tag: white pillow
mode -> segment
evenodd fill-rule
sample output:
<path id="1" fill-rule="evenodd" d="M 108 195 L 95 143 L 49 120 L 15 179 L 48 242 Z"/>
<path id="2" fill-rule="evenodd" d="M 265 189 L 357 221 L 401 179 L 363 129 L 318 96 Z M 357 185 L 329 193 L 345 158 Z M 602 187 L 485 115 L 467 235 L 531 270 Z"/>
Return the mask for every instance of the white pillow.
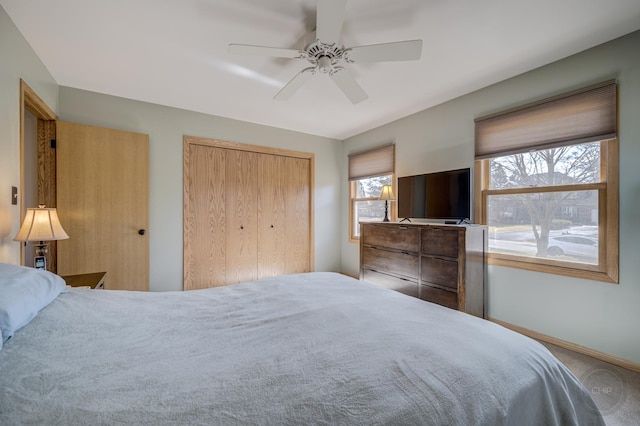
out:
<path id="1" fill-rule="evenodd" d="M 3 342 L 12 337 L 15 331 L 29 323 L 37 314 L 43 308 L 56 298 L 66 287 L 65 281 L 60 277 L 48 271 L 8 264 L 0 263 L 0 350 Z"/>

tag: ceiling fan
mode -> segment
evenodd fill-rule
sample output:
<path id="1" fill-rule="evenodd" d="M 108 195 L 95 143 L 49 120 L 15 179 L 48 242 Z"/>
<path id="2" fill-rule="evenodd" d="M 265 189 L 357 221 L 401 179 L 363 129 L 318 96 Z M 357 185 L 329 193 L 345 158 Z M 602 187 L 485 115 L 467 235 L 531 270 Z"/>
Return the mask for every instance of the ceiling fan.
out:
<path id="1" fill-rule="evenodd" d="M 303 59 L 309 62 L 312 66 L 302 70 L 275 95 L 274 99 L 281 100 L 289 99 L 300 87 L 318 72 L 328 74 L 341 91 L 355 104 L 365 100 L 369 97 L 351 74 L 343 65 L 350 63 L 368 63 L 375 62 L 416 60 L 420 59 L 422 48 L 422 40 L 411 40 L 347 48 L 338 44 L 343 24 L 347 0 L 318 0 L 316 19 L 316 40 L 308 45 L 302 50 L 240 44 L 229 44 L 229 53 L 236 54 L 244 54 L 293 59 Z"/>

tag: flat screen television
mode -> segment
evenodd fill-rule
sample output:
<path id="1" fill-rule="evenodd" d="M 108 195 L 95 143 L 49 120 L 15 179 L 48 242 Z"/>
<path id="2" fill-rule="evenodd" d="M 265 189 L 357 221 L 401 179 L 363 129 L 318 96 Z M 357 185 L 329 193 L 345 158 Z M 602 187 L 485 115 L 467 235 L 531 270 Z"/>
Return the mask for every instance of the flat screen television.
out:
<path id="1" fill-rule="evenodd" d="M 398 193 L 397 197 L 398 217 L 405 218 L 447 219 L 459 221 L 470 218 L 470 168 L 410 176 L 398 177 Z"/>

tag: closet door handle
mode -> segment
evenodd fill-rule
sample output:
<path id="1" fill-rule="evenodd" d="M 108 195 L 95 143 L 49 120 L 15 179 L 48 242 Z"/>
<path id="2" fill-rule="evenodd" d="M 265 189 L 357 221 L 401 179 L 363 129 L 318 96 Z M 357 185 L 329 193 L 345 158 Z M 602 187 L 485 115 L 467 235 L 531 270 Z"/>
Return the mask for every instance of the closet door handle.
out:
<path id="1" fill-rule="evenodd" d="M 138 232 L 138 234 L 142 236 L 146 234 L 146 230 L 144 229 L 139 229 Z"/>

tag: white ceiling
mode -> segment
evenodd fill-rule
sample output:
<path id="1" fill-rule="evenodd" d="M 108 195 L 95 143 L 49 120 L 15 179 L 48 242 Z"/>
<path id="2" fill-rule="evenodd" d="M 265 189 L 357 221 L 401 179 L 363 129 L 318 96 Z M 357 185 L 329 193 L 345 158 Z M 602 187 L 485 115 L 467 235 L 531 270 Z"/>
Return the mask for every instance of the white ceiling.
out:
<path id="1" fill-rule="evenodd" d="M 326 75 L 317 75 L 287 101 L 272 100 L 275 93 L 309 63 L 302 60 L 278 59 L 249 56 L 232 56 L 227 53 L 228 43 L 239 43 L 301 49 L 315 26 L 316 0 L 18 0 L 0 0 L 1 4 L 60 85 L 72 87 L 323 136 L 343 139 L 640 29 L 640 0 L 348 0 L 341 44 L 347 47 L 413 39 L 424 40 L 421 61 L 348 65 L 352 73 L 370 98 L 354 106 Z"/>

